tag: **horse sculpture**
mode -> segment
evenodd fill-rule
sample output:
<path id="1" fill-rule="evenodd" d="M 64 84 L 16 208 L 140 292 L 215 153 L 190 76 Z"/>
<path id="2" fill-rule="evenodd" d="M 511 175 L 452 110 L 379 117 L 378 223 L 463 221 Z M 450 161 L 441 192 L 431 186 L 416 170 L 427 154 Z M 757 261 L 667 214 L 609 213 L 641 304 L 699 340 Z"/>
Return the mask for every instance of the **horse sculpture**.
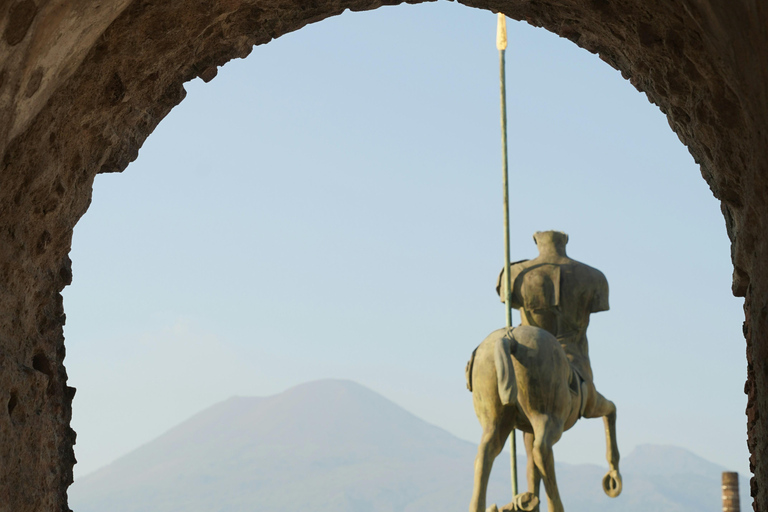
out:
<path id="1" fill-rule="evenodd" d="M 527 460 L 527 474 L 528 492 L 517 495 L 502 511 L 520 510 L 533 511 L 539 506 L 539 484 L 544 481 L 550 512 L 564 512 L 556 481 L 553 447 L 564 431 L 572 427 L 580 417 L 604 417 L 609 471 L 602 480 L 603 491 L 612 498 L 621 494 L 622 482 L 618 467 L 619 455 L 615 432 L 616 406 L 598 394 L 593 386 L 587 386 L 574 372 L 565 351 L 556 337 L 546 330 L 531 325 L 494 331 L 476 348 L 467 366 L 467 386 L 472 392 L 475 411 L 483 431 L 475 463 L 474 489 L 469 512 L 485 512 L 487 485 L 493 462 L 500 452 L 513 427 L 523 431 Z M 497 510 L 495 504 L 489 511 Z"/>

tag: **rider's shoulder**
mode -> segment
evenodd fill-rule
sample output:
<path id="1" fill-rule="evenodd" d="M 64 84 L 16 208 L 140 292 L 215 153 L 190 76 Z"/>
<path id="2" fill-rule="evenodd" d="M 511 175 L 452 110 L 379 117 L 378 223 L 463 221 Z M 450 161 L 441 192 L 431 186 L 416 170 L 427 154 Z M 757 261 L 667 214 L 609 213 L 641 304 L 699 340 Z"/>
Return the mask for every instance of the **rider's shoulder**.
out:
<path id="1" fill-rule="evenodd" d="M 574 270 L 582 274 L 590 277 L 594 280 L 605 281 L 607 284 L 607 279 L 602 271 L 601 271 L 596 268 L 579 261 L 571 259 L 571 265 Z"/>
<path id="2" fill-rule="evenodd" d="M 528 266 L 530 265 L 525 265 L 532 261 L 533 260 L 526 259 L 516 261 L 510 263 L 510 276 L 514 278 L 514 277 Z M 502 267 L 499 273 L 497 280 L 497 293 L 498 291 L 498 287 L 501 285 L 505 270 L 505 267 Z"/>

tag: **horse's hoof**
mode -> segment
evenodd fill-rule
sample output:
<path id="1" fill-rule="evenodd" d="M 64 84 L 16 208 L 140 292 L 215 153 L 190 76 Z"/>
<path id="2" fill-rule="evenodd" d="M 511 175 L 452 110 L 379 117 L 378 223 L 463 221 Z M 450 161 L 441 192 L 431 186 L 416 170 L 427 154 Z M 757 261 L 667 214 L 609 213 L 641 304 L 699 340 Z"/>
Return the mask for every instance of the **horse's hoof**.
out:
<path id="1" fill-rule="evenodd" d="M 603 477 L 602 482 L 602 486 L 605 493 L 610 497 L 614 498 L 620 495 L 622 490 L 622 478 L 618 470 L 611 470 Z"/>
<path id="2" fill-rule="evenodd" d="M 527 492 L 516 495 L 514 498 L 515 510 L 527 512 L 532 512 L 536 510 L 539 504 L 539 498 L 532 493 Z"/>

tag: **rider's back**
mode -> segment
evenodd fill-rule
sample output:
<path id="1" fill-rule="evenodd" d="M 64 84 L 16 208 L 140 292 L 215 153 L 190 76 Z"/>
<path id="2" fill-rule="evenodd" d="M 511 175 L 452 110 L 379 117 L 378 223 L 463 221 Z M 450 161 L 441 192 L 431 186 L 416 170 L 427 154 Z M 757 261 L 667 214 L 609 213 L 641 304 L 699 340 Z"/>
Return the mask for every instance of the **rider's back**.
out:
<path id="1" fill-rule="evenodd" d="M 511 299 L 512 307 L 520 310 L 522 324 L 543 328 L 553 334 L 562 345 L 573 365 L 585 379 L 592 380 L 586 331 L 589 324 L 590 313 L 609 310 L 607 279 L 599 270 L 568 257 L 565 252 L 566 234 L 554 231 L 536 233 L 534 237 L 540 252 L 538 258 L 518 262 L 510 267 Z M 506 277 L 503 269 L 496 288 L 503 302 L 506 297 Z"/>

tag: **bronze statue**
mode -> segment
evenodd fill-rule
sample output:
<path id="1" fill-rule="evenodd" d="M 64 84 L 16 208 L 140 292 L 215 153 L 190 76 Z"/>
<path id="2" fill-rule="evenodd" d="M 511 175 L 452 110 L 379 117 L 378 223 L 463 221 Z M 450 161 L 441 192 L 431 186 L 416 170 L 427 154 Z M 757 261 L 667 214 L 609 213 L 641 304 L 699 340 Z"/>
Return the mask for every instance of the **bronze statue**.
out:
<path id="1" fill-rule="evenodd" d="M 539 485 L 543 478 L 551 512 L 564 512 L 555 477 L 552 447 L 580 417 L 604 417 L 609 469 L 602 482 L 605 493 L 612 498 L 620 495 L 622 482 L 618 467 L 619 455 L 615 432 L 616 406 L 596 391 L 589 359 L 586 333 L 590 313 L 608 310 L 608 282 L 600 271 L 569 258 L 564 251 L 568 238 L 564 232 L 536 232 L 534 239 L 539 249 L 537 258 L 516 263 L 510 267 L 512 306 L 520 310 L 523 325 L 512 329 L 501 329 L 488 336 L 474 352 L 467 366 L 467 385 L 472 392 L 475 411 L 484 431 L 475 463 L 475 483 L 470 512 L 485 511 L 485 494 L 492 464 L 513 428 L 522 429 L 528 461 L 527 466 L 528 492 L 521 494 L 501 510 L 535 510 L 538 505 Z M 501 298 L 505 295 L 503 270 L 497 288 Z"/>

